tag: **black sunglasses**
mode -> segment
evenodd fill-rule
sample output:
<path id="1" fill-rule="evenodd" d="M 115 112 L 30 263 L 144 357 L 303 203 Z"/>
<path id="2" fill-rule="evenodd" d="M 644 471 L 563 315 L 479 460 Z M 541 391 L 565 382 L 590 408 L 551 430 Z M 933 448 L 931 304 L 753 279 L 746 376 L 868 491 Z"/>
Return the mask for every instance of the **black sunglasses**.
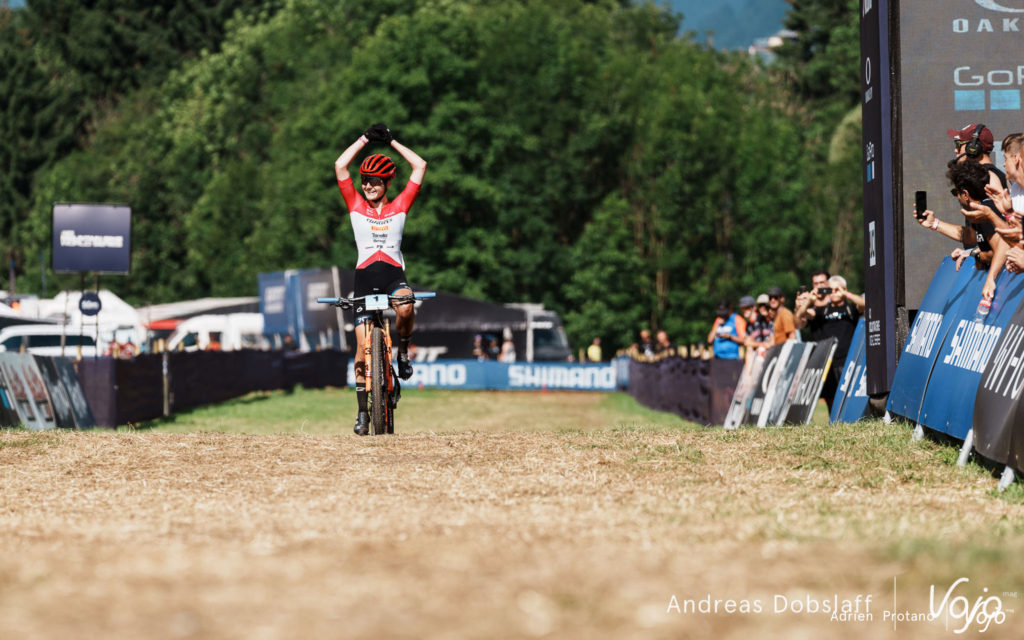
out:
<path id="1" fill-rule="evenodd" d="M 382 178 L 373 176 L 361 176 L 361 181 L 364 186 L 368 186 L 375 187 L 383 186 L 385 181 Z"/>

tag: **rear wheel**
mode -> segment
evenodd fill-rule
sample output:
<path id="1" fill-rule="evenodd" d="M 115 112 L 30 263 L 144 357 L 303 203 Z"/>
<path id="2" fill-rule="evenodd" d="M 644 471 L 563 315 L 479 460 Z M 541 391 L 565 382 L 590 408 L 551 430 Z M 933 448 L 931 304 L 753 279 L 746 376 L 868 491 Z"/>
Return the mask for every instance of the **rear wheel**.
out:
<path id="1" fill-rule="evenodd" d="M 371 341 L 370 402 L 370 414 L 371 420 L 370 435 L 380 435 L 386 433 L 391 413 L 388 400 L 388 396 L 386 370 L 387 364 L 385 352 L 385 341 L 382 329 L 376 326 L 372 328 Z"/>

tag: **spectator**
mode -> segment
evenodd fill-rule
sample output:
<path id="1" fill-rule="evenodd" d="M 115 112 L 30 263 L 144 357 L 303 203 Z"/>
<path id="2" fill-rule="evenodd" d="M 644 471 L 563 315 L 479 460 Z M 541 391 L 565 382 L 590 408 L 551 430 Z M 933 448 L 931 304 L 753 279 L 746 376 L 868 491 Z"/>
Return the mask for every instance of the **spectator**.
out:
<path id="1" fill-rule="evenodd" d="M 656 353 L 656 349 L 655 344 L 652 339 L 650 331 L 646 329 L 642 329 L 639 334 L 640 338 L 638 343 L 634 345 L 635 352 L 648 357 L 653 357 Z"/>
<path id="2" fill-rule="evenodd" d="M 501 353 L 501 347 L 496 336 L 492 335 L 487 335 L 487 354 L 489 359 L 497 361 L 500 357 Z"/>
<path id="3" fill-rule="evenodd" d="M 797 335 L 793 313 L 784 306 L 785 298 L 780 287 L 774 286 L 769 289 L 768 295 L 769 299 L 770 316 L 773 320 L 773 340 L 776 345 L 781 344 L 789 340 L 795 340 Z"/>
<path id="4" fill-rule="evenodd" d="M 587 349 L 587 359 L 591 362 L 601 362 L 602 356 L 601 342 L 600 337 L 595 337 L 590 345 Z"/>
<path id="5" fill-rule="evenodd" d="M 1011 221 L 1011 228 L 997 228 L 997 231 L 1010 247 L 1007 254 L 1006 267 L 1011 272 L 1018 273 L 1024 270 L 1024 245 L 1021 241 L 1021 219 L 1024 214 L 1024 133 L 1016 133 L 1008 136 L 1002 142 L 1003 161 L 1009 183 L 1009 189 L 1001 193 L 995 193 L 988 185 L 986 191 L 1005 218 Z"/>
<path id="6" fill-rule="evenodd" d="M 516 362 L 516 353 L 514 343 L 512 337 L 512 332 L 510 328 L 506 327 L 503 331 L 503 340 L 499 357 L 499 361 L 506 363 L 512 363 Z"/>
<path id="7" fill-rule="evenodd" d="M 298 345 L 296 344 L 294 339 L 291 334 L 285 334 L 283 338 L 283 344 L 282 349 L 285 351 L 294 351 L 298 349 Z"/>
<path id="8" fill-rule="evenodd" d="M 795 303 L 794 322 L 797 329 L 804 329 L 811 315 L 807 313 L 809 308 L 821 308 L 829 304 L 828 282 L 830 275 L 827 271 L 821 270 L 812 274 L 812 290 L 798 293 Z M 809 333 L 809 340 L 818 341 L 821 336 L 816 334 L 812 329 Z"/>
<path id="9" fill-rule="evenodd" d="M 958 130 L 952 129 L 947 130 L 947 135 L 954 140 L 954 147 L 956 155 L 950 164 L 970 162 L 978 164 L 988 172 L 988 183 L 995 189 L 1001 191 L 1007 189 L 1006 175 L 992 162 L 990 155 L 994 147 L 994 139 L 993 132 L 983 124 L 970 124 Z"/>
<path id="10" fill-rule="evenodd" d="M 773 332 L 771 322 L 759 310 L 754 298 L 750 296 L 743 296 L 740 300 L 741 313 L 746 321 L 746 338 L 744 343 L 753 353 L 771 345 Z M 767 314 L 768 297 L 763 293 L 760 297 L 764 299 L 764 309 Z"/>
<path id="11" fill-rule="evenodd" d="M 656 348 L 659 354 L 665 354 L 676 355 L 676 347 L 669 339 L 665 330 L 659 330 L 656 335 L 657 345 L 656 343 Z"/>
<path id="12" fill-rule="evenodd" d="M 973 256 L 980 268 L 988 267 L 988 275 L 983 290 L 983 297 L 993 299 L 995 292 L 995 279 L 1004 263 L 1008 246 L 995 231 L 995 225 L 988 221 L 968 221 L 961 226 L 939 221 L 932 210 L 927 210 L 917 218 L 922 226 L 962 243 L 963 248 L 954 249 L 951 255 L 956 260 L 958 269 L 966 256 Z M 975 163 L 954 163 L 947 172 L 947 178 L 952 186 L 951 192 L 957 199 L 963 213 L 983 208 L 988 209 L 997 216 L 994 203 L 986 197 L 985 187 L 987 178 L 986 170 Z M 978 203 L 977 208 L 972 202 Z"/>
<path id="13" fill-rule="evenodd" d="M 836 350 L 822 390 L 822 395 L 825 399 L 831 414 L 832 404 L 857 323 L 865 305 L 864 298 L 847 290 L 847 283 L 843 277 L 836 275 L 830 278 L 828 282 L 829 287 L 828 302 L 824 307 L 808 309 L 809 316 L 808 323 L 812 334 L 819 336 L 819 340 L 835 337 L 837 341 Z"/>
<path id="14" fill-rule="evenodd" d="M 483 335 L 477 333 L 474 337 L 473 349 L 472 353 L 473 357 L 479 361 L 484 361 L 489 359 L 487 350 Z"/>
<path id="15" fill-rule="evenodd" d="M 713 345 L 713 354 L 715 358 L 726 359 L 740 359 L 739 346 L 744 343 L 746 332 L 746 321 L 740 316 L 732 312 L 731 304 L 726 300 L 721 300 L 717 308 L 716 317 L 711 330 L 708 335 L 707 342 Z"/>

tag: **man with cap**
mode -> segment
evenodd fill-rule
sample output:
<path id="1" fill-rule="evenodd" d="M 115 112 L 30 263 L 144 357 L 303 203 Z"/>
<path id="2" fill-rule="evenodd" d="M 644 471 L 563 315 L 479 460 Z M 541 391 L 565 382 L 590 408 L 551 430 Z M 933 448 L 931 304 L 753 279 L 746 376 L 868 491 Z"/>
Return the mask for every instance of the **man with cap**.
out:
<path id="1" fill-rule="evenodd" d="M 989 172 L 989 182 L 991 186 L 1001 192 L 1008 188 L 1006 176 L 992 161 L 990 155 L 994 147 L 994 138 L 993 133 L 985 124 L 970 124 L 960 129 L 947 129 L 947 135 L 954 140 L 955 157 L 949 164 L 964 162 L 975 162 L 979 164 Z"/>
<path id="2" fill-rule="evenodd" d="M 784 306 L 785 298 L 781 288 L 777 286 L 773 286 L 768 290 L 769 302 L 769 306 L 774 322 L 773 328 L 774 334 L 773 342 L 777 345 L 796 338 L 796 328 L 793 313 Z"/>

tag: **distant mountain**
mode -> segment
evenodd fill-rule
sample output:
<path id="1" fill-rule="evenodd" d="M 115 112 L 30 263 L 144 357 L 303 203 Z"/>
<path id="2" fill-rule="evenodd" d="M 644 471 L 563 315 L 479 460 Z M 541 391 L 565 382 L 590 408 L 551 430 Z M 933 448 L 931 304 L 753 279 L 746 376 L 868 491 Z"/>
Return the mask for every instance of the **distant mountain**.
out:
<path id="1" fill-rule="evenodd" d="M 668 4 L 673 11 L 683 15 L 681 31 L 697 31 L 698 41 L 703 42 L 710 31 L 713 45 L 716 49 L 744 49 L 759 38 L 770 36 L 783 28 L 782 21 L 790 5 L 785 0 L 668 0 Z"/>

